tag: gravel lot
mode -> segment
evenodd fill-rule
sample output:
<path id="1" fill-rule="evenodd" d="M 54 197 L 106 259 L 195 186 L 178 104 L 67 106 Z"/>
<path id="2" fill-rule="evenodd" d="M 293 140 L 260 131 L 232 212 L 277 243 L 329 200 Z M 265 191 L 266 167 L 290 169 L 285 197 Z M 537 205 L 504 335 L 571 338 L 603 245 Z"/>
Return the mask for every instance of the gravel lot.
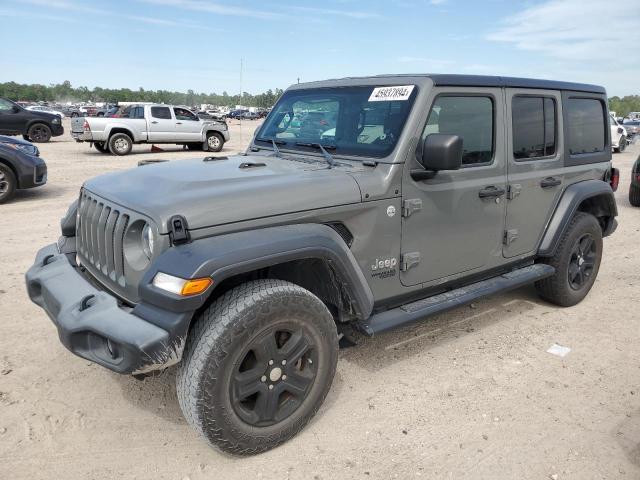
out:
<path id="1" fill-rule="evenodd" d="M 55 329 L 45 314 L 28 300 L 22 279 L 38 248 L 58 239 L 58 222 L 85 179 L 104 172 L 133 167 L 139 160 L 153 158 L 184 159 L 195 154 L 170 145 L 165 153 L 149 153 L 149 146 L 136 146 L 134 155 L 122 158 L 101 154 L 84 144 L 76 144 L 67 134 L 39 147 L 50 168 L 47 186 L 19 193 L 13 202 L 0 207 L 1 253 L 0 310 L 0 479 L 110 479 L 118 478 L 183 479 L 276 478 L 280 479 L 379 478 L 601 479 L 640 478 L 640 319 L 637 314 L 640 273 L 637 249 L 640 236 L 640 209 L 632 209 L 627 199 L 630 167 L 640 151 L 638 144 L 613 158 L 621 173 L 621 187 L 617 194 L 620 227 L 606 242 L 603 263 L 594 289 L 582 304 L 566 310 L 541 302 L 530 287 L 490 298 L 405 329 L 371 339 L 360 339 L 356 347 L 341 351 L 337 375 L 326 403 L 312 422 L 298 437 L 276 450 L 251 458 L 232 458 L 209 448 L 183 420 L 175 395 L 173 369 L 144 381 L 114 374 L 68 353 L 58 341 Z M 231 154 L 245 148 L 257 123 L 232 124 L 232 140 L 223 151 Z M 564 359 L 545 352 L 554 342 L 572 349 Z"/>

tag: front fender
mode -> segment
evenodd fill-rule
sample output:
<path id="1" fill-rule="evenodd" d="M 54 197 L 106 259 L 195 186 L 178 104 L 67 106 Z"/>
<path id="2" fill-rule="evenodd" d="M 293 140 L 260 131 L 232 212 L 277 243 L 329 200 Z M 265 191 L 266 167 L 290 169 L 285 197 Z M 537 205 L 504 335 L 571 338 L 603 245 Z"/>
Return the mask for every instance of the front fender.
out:
<path id="1" fill-rule="evenodd" d="M 185 278 L 213 277 L 214 288 L 224 280 L 236 275 L 291 261 L 305 259 L 320 259 L 325 261 L 338 273 L 349 296 L 353 301 L 359 317 L 368 318 L 373 308 L 373 295 L 368 284 L 353 255 L 343 240 L 331 227 L 320 224 L 301 224 L 275 227 L 234 233 L 201 239 L 188 244 L 173 247 L 160 255 L 146 273 L 141 283 L 139 292 L 142 300 L 158 305 L 167 297 L 167 293 L 158 291 L 151 283 L 153 278 L 158 271 Z M 203 304 L 210 292 L 187 299 L 181 304 L 191 309 L 197 308 Z"/>
<path id="2" fill-rule="evenodd" d="M 603 234 L 605 236 L 613 232 L 615 228 L 615 218 L 617 214 L 617 208 L 613 191 L 608 183 L 600 180 L 587 180 L 570 185 L 564 192 L 549 222 L 538 251 L 538 255 L 544 257 L 553 256 L 559 243 L 574 215 L 585 201 L 590 201 L 591 208 L 597 208 L 600 217 L 604 217 L 606 224 Z"/>

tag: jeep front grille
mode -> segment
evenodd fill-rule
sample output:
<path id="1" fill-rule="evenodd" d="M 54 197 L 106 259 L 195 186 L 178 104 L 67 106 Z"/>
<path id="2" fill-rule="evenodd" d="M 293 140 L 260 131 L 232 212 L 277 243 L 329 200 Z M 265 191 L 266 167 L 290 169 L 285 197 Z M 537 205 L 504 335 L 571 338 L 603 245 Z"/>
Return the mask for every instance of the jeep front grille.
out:
<path id="1" fill-rule="evenodd" d="M 123 250 L 123 238 L 131 216 L 123 212 L 119 206 L 111 204 L 83 190 L 80 197 L 81 201 L 78 221 L 76 227 L 77 253 L 83 266 L 88 267 L 95 274 L 99 272 L 110 280 L 119 284 L 124 287 L 125 283 L 125 276 Z"/>

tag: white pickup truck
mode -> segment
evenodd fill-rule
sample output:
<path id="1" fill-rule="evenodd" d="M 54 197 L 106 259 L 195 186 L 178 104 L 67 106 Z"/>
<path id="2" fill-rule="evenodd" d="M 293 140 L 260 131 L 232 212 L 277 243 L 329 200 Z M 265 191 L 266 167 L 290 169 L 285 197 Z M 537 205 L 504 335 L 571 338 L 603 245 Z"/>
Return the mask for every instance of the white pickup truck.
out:
<path id="1" fill-rule="evenodd" d="M 145 143 L 150 144 L 177 144 L 186 145 L 189 149 L 219 152 L 230 137 L 227 125 L 224 121 L 202 120 L 185 107 L 160 104 L 148 104 L 146 105 L 132 105 L 124 109 L 119 117 L 80 117 L 71 119 L 71 135 L 77 142 L 90 142 L 102 153 L 111 153 L 115 155 L 125 155 L 131 152 L 133 144 Z"/>

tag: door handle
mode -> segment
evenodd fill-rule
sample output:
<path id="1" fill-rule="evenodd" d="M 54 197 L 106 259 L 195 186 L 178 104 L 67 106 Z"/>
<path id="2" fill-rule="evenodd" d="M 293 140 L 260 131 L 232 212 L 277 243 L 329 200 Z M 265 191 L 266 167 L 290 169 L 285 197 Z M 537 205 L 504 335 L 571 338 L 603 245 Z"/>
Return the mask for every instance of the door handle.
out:
<path id="1" fill-rule="evenodd" d="M 479 198 L 492 198 L 499 197 L 503 196 L 507 191 L 503 188 L 494 186 L 490 186 L 480 190 L 478 194 Z"/>
<path id="2" fill-rule="evenodd" d="M 554 177 L 547 177 L 540 182 L 541 187 L 544 188 L 551 188 L 559 185 L 563 182 L 559 179 Z"/>
<path id="3" fill-rule="evenodd" d="M 153 121 L 150 123 L 154 124 L 158 124 L 158 122 L 157 121 Z"/>
<path id="4" fill-rule="evenodd" d="M 183 123 L 181 122 L 176 122 L 177 125 L 181 125 Z"/>

